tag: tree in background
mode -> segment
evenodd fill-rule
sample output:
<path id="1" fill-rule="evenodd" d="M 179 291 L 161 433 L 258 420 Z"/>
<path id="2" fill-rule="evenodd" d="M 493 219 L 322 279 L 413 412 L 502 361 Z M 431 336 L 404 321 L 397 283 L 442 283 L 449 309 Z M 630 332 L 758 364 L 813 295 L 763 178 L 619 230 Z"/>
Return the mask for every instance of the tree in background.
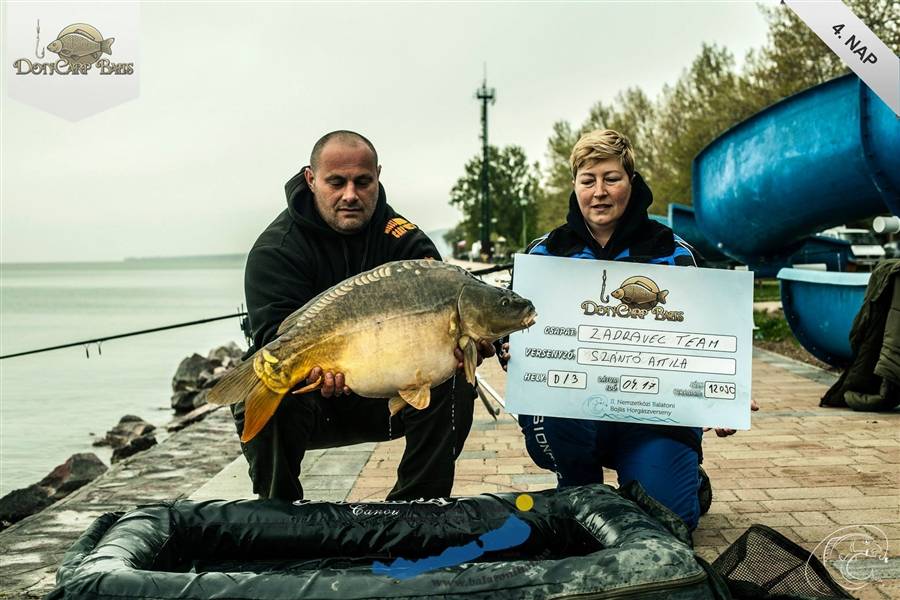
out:
<path id="1" fill-rule="evenodd" d="M 553 133 L 548 141 L 546 157 L 548 165 L 544 173 L 544 181 L 538 194 L 537 223 L 539 233 L 548 232 L 565 220 L 569 197 L 572 190 L 572 176 L 569 164 L 569 158 L 572 148 L 580 135 L 580 131 L 575 131 L 567 121 L 559 121 L 553 124 Z"/>
<path id="2" fill-rule="evenodd" d="M 746 95 L 746 89 L 735 69 L 733 55 L 725 48 L 704 44 L 700 53 L 673 86 L 665 86 L 661 95 L 655 139 L 649 141 L 660 158 L 660 164 L 654 178 L 649 178 L 655 199 L 654 206 L 663 213 L 671 202 L 691 204 L 691 165 L 694 158 L 702 149 L 728 128 L 753 114 L 757 109 Z"/>
<path id="3" fill-rule="evenodd" d="M 493 217 L 495 221 L 492 226 L 492 239 L 505 238 L 509 248 L 521 247 L 533 238 L 537 229 L 537 198 L 540 174 L 538 162 L 529 164 L 525 151 L 519 146 L 512 145 L 501 148 L 489 145 L 488 152 L 490 170 L 488 183 Z M 450 203 L 458 207 L 463 214 L 463 221 L 447 235 L 455 236 L 452 240 L 445 236 L 446 241 L 454 244 L 464 238 L 470 248 L 472 242 L 480 239 L 481 219 L 481 175 L 482 155 L 476 155 L 464 165 L 464 175 L 457 180 L 450 192 Z"/>
<path id="4" fill-rule="evenodd" d="M 767 44 L 760 50 L 750 52 L 747 57 L 746 82 L 752 97 L 760 109 L 809 87 L 848 73 L 849 69 L 793 12 L 778 6 L 766 7 L 760 6 L 769 27 Z M 894 0 L 847 0 L 848 7 L 896 54 L 900 51 L 900 6 Z"/>

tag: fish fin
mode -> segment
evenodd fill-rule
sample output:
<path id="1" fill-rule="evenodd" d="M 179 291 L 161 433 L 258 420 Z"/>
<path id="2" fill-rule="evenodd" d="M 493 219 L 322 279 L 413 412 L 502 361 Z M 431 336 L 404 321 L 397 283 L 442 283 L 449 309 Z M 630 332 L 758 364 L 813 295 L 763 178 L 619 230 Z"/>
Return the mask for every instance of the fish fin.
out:
<path id="1" fill-rule="evenodd" d="M 281 402 L 283 394 L 278 392 L 274 392 L 269 389 L 261 382 L 245 400 L 244 424 L 241 437 L 241 442 L 246 443 L 253 439 L 269 421 Z"/>
<path id="2" fill-rule="evenodd" d="M 472 385 L 475 385 L 476 379 L 476 372 L 478 356 L 476 343 L 469 337 L 467 345 L 463 348 L 464 358 L 464 369 L 467 381 Z"/>
<path id="3" fill-rule="evenodd" d="M 324 380 L 324 376 L 320 375 L 320 377 L 313 383 L 305 386 L 292 392 L 292 394 L 300 394 L 312 391 L 319 389 L 322 385 Z"/>
<path id="4" fill-rule="evenodd" d="M 208 393 L 207 400 L 210 404 L 223 405 L 233 404 L 248 397 L 259 383 L 264 385 L 255 372 L 252 358 L 248 358 L 224 376 Z"/>
<path id="5" fill-rule="evenodd" d="M 305 304 L 304 306 L 296 310 L 283 320 L 276 331 L 276 336 L 279 336 L 292 327 L 297 324 L 306 306 Z"/>
<path id="6" fill-rule="evenodd" d="M 390 399 L 388 403 L 389 410 L 392 417 L 398 413 L 406 404 L 402 397 L 397 396 Z"/>
<path id="7" fill-rule="evenodd" d="M 116 38 L 110 38 L 101 41 L 101 52 L 111 55 L 111 46 L 115 39 Z"/>
<path id="8" fill-rule="evenodd" d="M 404 390 L 399 390 L 398 392 L 401 398 L 407 403 L 419 410 L 422 410 L 428 407 L 430 403 L 430 385 L 426 383 L 420 387 Z"/>
<path id="9" fill-rule="evenodd" d="M 91 41 L 95 41 L 92 35 L 85 31 L 81 29 L 77 29 L 72 33 L 78 34 L 86 38 Z"/>
<path id="10" fill-rule="evenodd" d="M 668 290 L 661 290 L 658 295 L 658 299 L 660 303 L 665 304 L 665 300 L 668 294 Z"/>

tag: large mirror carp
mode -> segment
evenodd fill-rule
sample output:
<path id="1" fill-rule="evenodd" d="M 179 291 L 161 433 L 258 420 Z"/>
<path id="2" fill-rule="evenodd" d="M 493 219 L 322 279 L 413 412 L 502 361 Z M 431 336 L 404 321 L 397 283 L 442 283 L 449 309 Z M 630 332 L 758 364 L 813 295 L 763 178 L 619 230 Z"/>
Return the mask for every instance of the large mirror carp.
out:
<path id="1" fill-rule="evenodd" d="M 484 283 L 460 267 L 433 260 L 408 260 L 388 263 L 348 279 L 321 293 L 282 321 L 275 338 L 220 381 L 209 393 L 208 402 L 225 406 L 245 399 L 245 420 L 241 442 L 250 441 L 271 418 L 284 396 L 307 377 L 314 366 L 345 375 L 345 385 L 363 397 L 389 399 L 389 410 L 393 415 L 407 403 L 420 410 L 430 405 L 430 389 L 452 377 L 458 365 L 452 350 L 462 348 L 466 379 L 474 385 L 477 360 L 477 341 L 492 341 L 533 324 L 537 318 L 533 304 L 516 293 Z M 293 392 L 302 393 L 320 388 L 321 379 Z"/>

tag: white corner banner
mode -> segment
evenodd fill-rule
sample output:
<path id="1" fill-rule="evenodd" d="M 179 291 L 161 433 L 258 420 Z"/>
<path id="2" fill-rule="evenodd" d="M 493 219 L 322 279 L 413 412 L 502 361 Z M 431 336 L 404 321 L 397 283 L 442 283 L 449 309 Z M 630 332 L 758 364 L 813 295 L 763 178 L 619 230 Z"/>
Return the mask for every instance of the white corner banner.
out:
<path id="1" fill-rule="evenodd" d="M 140 3 L 131 1 L 105 2 L 53 2 L 29 0 L 4 3 L 5 12 L 4 39 L 6 61 L 3 65 L 7 95 L 17 101 L 74 122 L 97 114 L 138 97 L 140 66 L 139 48 L 140 32 Z"/>
<path id="2" fill-rule="evenodd" d="M 900 59 L 840 0 L 822 1 L 782 0 L 827 46 L 900 117 Z"/>

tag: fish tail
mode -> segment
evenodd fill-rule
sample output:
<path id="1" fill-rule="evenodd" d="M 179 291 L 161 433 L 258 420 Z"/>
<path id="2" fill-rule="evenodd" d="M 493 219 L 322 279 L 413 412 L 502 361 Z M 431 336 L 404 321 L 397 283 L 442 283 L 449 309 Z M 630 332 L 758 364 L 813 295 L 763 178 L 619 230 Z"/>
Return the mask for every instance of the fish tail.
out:
<path id="1" fill-rule="evenodd" d="M 241 441 L 246 443 L 255 437 L 270 419 L 279 405 L 284 394 L 270 390 L 260 378 L 255 374 L 252 358 L 246 360 L 220 380 L 210 391 L 207 399 L 209 403 L 220 405 L 228 405 L 245 400 L 244 423 Z"/>
<path id="2" fill-rule="evenodd" d="M 268 422 L 280 404 L 284 394 L 272 391 L 259 381 L 245 401 L 245 413 L 243 430 L 240 438 L 242 443 L 246 443 L 253 439 Z"/>
<path id="3" fill-rule="evenodd" d="M 110 38 L 101 41 L 101 53 L 111 54 L 111 46 L 115 39 L 116 38 Z"/>
<path id="4" fill-rule="evenodd" d="M 668 294 L 668 290 L 663 290 L 658 293 L 658 300 L 660 303 L 665 304 L 665 300 Z"/>

